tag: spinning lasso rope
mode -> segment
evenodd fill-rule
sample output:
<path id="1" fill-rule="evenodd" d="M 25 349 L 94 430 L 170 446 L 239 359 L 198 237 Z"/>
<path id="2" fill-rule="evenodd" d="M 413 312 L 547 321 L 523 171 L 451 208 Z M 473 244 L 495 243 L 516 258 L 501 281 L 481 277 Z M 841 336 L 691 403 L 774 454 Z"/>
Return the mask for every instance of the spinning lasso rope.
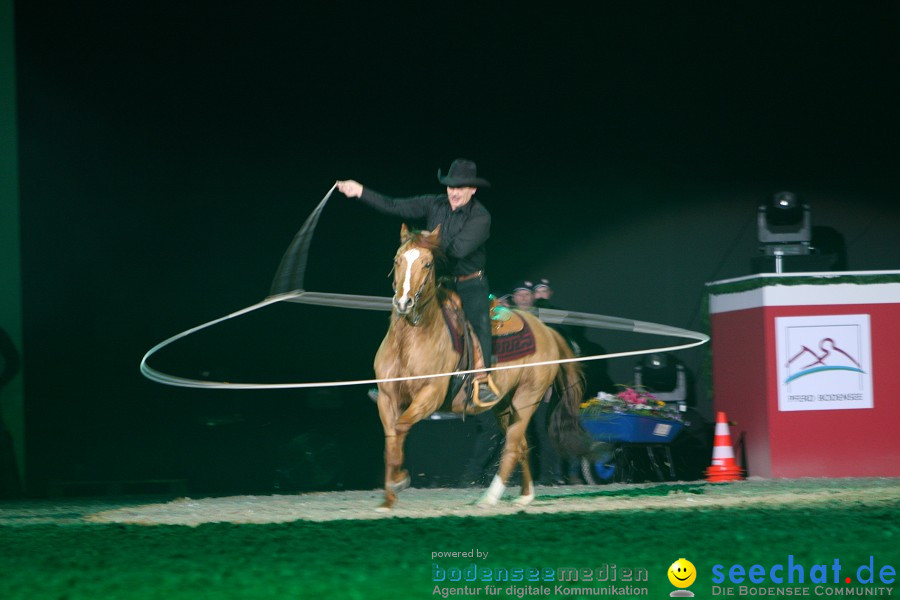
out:
<path id="1" fill-rule="evenodd" d="M 390 297 L 339 294 L 306 291 L 302 289 L 310 243 L 321 212 L 335 189 L 336 184 L 328 192 L 298 232 L 281 261 L 268 297 L 260 302 L 222 317 L 184 331 L 157 344 L 144 355 L 140 365 L 141 373 L 149 379 L 161 383 L 180 387 L 226 389 L 284 389 L 364 385 L 475 373 L 476 369 L 397 378 L 298 383 L 247 383 L 200 380 L 166 374 L 149 366 L 148 361 L 155 353 L 178 340 L 227 320 L 249 313 L 275 303 L 285 301 L 315 305 L 366 310 L 392 311 L 392 303 Z M 680 350 L 702 345 L 710 339 L 706 334 L 664 325 L 596 314 L 550 309 L 538 309 L 538 317 L 548 323 L 666 336 L 687 339 L 692 341 L 671 346 L 504 366 L 476 370 L 491 371 L 523 368 L 533 366 L 606 359 Z"/>

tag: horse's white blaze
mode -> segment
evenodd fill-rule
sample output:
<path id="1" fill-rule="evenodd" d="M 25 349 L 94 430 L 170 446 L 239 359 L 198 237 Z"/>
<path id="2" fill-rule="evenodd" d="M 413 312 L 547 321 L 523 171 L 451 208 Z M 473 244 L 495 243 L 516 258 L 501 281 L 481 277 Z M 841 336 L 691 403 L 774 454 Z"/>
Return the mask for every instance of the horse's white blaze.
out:
<path id="1" fill-rule="evenodd" d="M 421 252 L 417 249 L 413 248 L 405 252 L 403 256 L 406 263 L 406 269 L 404 277 L 403 290 L 403 294 L 398 301 L 399 305 L 402 307 L 409 301 L 409 296 L 411 289 L 411 281 L 412 265 L 419 256 Z"/>

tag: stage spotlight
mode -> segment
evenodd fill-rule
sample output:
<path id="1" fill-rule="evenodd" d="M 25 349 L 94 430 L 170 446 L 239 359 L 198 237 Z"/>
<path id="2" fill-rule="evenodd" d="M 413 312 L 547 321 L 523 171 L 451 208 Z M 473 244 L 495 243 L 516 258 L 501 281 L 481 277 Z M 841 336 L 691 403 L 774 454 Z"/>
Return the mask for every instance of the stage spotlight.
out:
<path id="1" fill-rule="evenodd" d="M 782 191 L 773 195 L 766 203 L 758 207 L 758 238 L 761 254 L 766 257 L 774 257 L 775 269 L 776 274 L 782 272 L 782 256 L 810 255 L 810 245 L 812 237 L 811 212 L 809 205 L 801 202 L 793 192 Z"/>
<path id="2" fill-rule="evenodd" d="M 661 401 L 676 403 L 680 411 L 685 411 L 688 389 L 685 368 L 677 358 L 670 353 L 653 353 L 643 357 L 634 367 L 634 380 L 636 386 L 645 388 Z"/>

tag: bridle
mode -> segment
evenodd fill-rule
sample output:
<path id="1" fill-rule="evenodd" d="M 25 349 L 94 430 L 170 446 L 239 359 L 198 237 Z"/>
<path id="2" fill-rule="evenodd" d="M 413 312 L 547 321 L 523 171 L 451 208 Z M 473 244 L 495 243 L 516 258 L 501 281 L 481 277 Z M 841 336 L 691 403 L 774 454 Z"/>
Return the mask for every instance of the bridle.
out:
<path id="1" fill-rule="evenodd" d="M 406 320 L 413 327 L 418 326 L 424 313 L 424 309 L 435 297 L 434 292 L 428 296 L 420 303 L 419 300 L 428 283 L 435 281 L 433 267 L 428 267 L 430 272 L 424 277 L 422 282 L 419 286 L 405 310 L 401 310 L 398 303 L 396 278 L 393 277 L 392 288 L 394 292 L 392 299 L 392 305 L 395 312 Z M 391 270 L 391 276 L 393 276 L 396 269 L 396 267 Z M 398 250 L 398 255 L 402 254 Z M 431 289 L 434 290 L 434 284 Z"/>

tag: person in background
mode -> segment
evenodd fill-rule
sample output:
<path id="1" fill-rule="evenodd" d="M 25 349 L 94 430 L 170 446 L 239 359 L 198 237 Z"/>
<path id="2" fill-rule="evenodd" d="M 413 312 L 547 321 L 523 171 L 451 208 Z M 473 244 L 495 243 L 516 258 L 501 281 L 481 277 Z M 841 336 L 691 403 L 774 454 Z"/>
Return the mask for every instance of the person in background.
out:
<path id="1" fill-rule="evenodd" d="M 513 289 L 512 297 L 513 307 L 518 309 L 527 311 L 532 313 L 536 313 L 536 309 L 534 305 L 534 294 L 532 281 L 524 280 L 516 284 Z"/>
<path id="2" fill-rule="evenodd" d="M 533 287 L 534 305 L 538 308 L 556 308 L 550 301 L 553 295 L 553 290 L 550 286 L 550 281 L 546 278 L 541 278 Z"/>
<path id="3" fill-rule="evenodd" d="M 540 278 L 533 286 L 534 307 L 538 309 L 557 309 L 560 308 L 551 302 L 554 292 L 547 278 Z M 561 324 L 550 324 L 550 327 L 557 330 L 566 340 L 569 343 L 576 355 L 579 354 L 578 348 L 572 343 L 573 333 L 573 327 Z"/>
<path id="4" fill-rule="evenodd" d="M 537 443 L 539 462 L 538 481 L 546 485 L 554 485 L 560 483 L 578 484 L 583 483 L 580 474 L 580 459 L 576 457 L 559 456 L 549 439 L 547 426 L 550 410 L 550 402 L 553 392 L 551 387 L 547 392 L 533 419 L 534 424 L 532 434 Z M 533 306 L 535 310 L 542 309 L 558 309 L 551 301 L 554 291 L 548 278 L 542 276 L 532 287 Z M 583 349 L 576 340 L 576 328 L 560 324 L 549 325 L 556 330 L 566 339 L 576 356 L 583 356 Z M 589 366 L 584 368 L 587 375 Z"/>
<path id="5" fill-rule="evenodd" d="M 552 387 L 546 392 L 531 421 L 528 434 L 536 451 L 537 459 L 536 480 L 540 485 L 556 485 L 563 482 L 561 477 L 560 460 L 551 443 L 547 429 L 549 413 L 549 402 L 552 392 Z M 531 280 L 522 280 L 514 286 L 512 298 L 515 308 L 537 314 L 535 286 Z"/>

